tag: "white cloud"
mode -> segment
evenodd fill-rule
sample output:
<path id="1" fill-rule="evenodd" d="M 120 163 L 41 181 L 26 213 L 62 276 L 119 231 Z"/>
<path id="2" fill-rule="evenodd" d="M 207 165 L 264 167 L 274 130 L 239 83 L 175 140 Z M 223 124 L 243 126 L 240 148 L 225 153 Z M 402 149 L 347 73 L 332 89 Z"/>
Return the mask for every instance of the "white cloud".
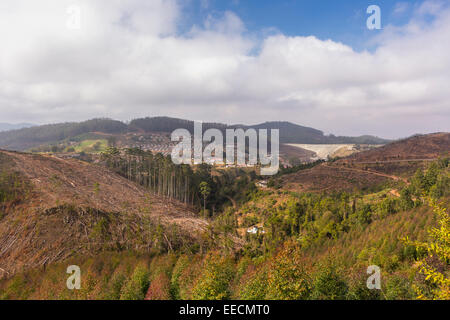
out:
<path id="1" fill-rule="evenodd" d="M 393 12 L 396 15 L 401 15 L 408 11 L 409 7 L 410 9 L 410 4 L 407 2 L 397 2 L 395 5 Z"/>
<path id="2" fill-rule="evenodd" d="M 209 16 L 202 26 L 193 26 L 189 32 L 181 34 L 176 30 L 183 13 L 175 0 L 130 1 L 70 0 L 43 0 L 39 1 L 3 0 L 0 5 L 0 38 L 2 42 L 0 54 L 0 120 L 15 122 L 27 121 L 40 122 L 78 120 L 102 116 L 125 119 L 141 116 L 168 115 L 200 120 L 254 123 L 269 120 L 287 120 L 339 134 L 377 134 L 389 137 L 429 131 L 448 130 L 450 103 L 450 54 L 450 11 L 437 2 L 427 2 L 416 8 L 411 22 L 403 27 L 386 26 L 377 41 L 378 49 L 374 52 L 356 52 L 349 46 L 329 40 L 323 41 L 313 37 L 289 37 L 277 32 L 259 40 L 246 32 L 245 24 L 231 11 L 219 17 Z M 75 3 L 81 7 L 81 30 L 66 29 L 67 7 Z M 424 19 L 430 15 L 434 16 L 434 22 Z"/>

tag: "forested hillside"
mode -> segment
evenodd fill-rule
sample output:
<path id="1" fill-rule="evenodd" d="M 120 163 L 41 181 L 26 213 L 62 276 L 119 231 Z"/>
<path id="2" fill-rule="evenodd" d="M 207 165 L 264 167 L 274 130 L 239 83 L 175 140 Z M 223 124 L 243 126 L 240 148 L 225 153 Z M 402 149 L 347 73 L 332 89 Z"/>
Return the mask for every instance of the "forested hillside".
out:
<path id="1" fill-rule="evenodd" d="M 0 148 L 11 150 L 25 150 L 44 144 L 48 144 L 70 138 L 73 138 L 84 133 L 97 132 L 101 132 L 115 134 L 125 133 L 128 129 L 127 125 L 119 121 L 107 119 L 94 119 L 78 123 L 68 123 L 52 124 L 21 129 L 4 132 L 0 132 Z"/>
<path id="2" fill-rule="evenodd" d="M 179 128 L 184 128 L 193 133 L 194 121 L 165 117 L 155 117 L 153 118 L 145 118 L 132 120 L 129 124 L 119 121 L 108 119 L 94 119 L 82 122 L 52 124 L 14 130 L 4 132 L 0 132 L 0 148 L 11 150 L 23 151 L 43 145 L 54 144 L 61 141 L 69 139 L 73 139 L 81 135 L 89 133 L 103 133 L 113 135 L 120 135 L 125 133 L 140 132 L 159 132 L 170 133 Z M 368 144 L 380 144 L 387 143 L 388 140 L 370 136 L 352 137 L 337 137 L 332 135 L 328 136 L 324 135 L 322 131 L 298 125 L 288 122 L 267 122 L 262 124 L 250 126 L 238 125 L 229 125 L 218 123 L 203 123 L 203 131 L 212 128 L 216 128 L 220 130 L 240 128 L 271 129 L 280 129 L 280 143 L 345 143 Z"/>
<path id="3" fill-rule="evenodd" d="M 23 128 L 26 128 L 34 126 L 34 124 L 27 123 L 23 123 L 13 124 L 0 122 L 0 132 L 4 131 L 15 130 Z"/>

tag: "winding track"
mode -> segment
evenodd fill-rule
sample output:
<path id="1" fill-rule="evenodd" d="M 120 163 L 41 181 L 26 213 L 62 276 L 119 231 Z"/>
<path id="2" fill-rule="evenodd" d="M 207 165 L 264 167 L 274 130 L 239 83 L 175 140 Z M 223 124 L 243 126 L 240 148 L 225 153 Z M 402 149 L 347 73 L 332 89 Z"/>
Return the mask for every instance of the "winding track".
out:
<path id="1" fill-rule="evenodd" d="M 323 165 L 328 167 L 333 168 L 344 170 L 353 171 L 362 173 L 371 174 L 388 178 L 397 181 L 402 181 L 409 185 L 410 183 L 406 178 L 398 177 L 400 176 L 391 175 L 371 170 L 364 170 L 355 168 L 341 167 L 334 166 L 327 164 L 323 164 Z M 363 162 L 359 162 L 356 164 L 363 164 Z M 376 162 L 379 163 L 381 162 Z"/>

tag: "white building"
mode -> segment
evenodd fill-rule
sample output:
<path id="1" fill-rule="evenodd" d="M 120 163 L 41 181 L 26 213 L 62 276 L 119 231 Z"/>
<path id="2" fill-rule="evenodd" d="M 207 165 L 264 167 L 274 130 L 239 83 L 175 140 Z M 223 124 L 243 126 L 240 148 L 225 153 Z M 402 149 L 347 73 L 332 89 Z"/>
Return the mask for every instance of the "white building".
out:
<path id="1" fill-rule="evenodd" d="M 263 227 L 253 226 L 247 229 L 247 233 L 256 234 L 260 233 L 262 234 L 266 233 L 265 232 Z"/>
<path id="2" fill-rule="evenodd" d="M 263 181 L 258 181 L 256 184 L 257 187 L 266 188 L 267 188 L 267 181 L 265 180 L 261 180 Z"/>

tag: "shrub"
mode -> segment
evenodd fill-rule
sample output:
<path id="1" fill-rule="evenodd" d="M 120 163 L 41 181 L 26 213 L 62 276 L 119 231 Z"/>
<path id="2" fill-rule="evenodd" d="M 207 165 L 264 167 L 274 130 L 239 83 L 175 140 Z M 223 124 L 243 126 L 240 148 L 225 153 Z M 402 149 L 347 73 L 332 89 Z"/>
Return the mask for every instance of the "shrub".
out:
<path id="1" fill-rule="evenodd" d="M 126 276 L 122 273 L 115 273 L 111 279 L 108 287 L 105 293 L 104 298 L 107 300 L 116 300 L 120 299 L 121 293 L 122 288 L 126 280 Z"/>
<path id="2" fill-rule="evenodd" d="M 193 299 L 200 300 L 223 300 L 230 297 L 229 285 L 233 278 L 234 272 L 234 267 L 233 262 L 230 258 L 222 256 L 218 254 L 210 254 L 206 256 L 204 263 L 204 269 L 193 290 Z"/>
<path id="3" fill-rule="evenodd" d="M 336 267 L 332 265 L 327 266 L 320 266 L 319 268 L 320 270 L 316 276 L 314 280 L 313 286 L 313 290 L 311 296 L 312 299 L 329 300 L 344 300 L 348 292 L 348 286 L 344 279 L 337 273 Z"/>
<path id="4" fill-rule="evenodd" d="M 381 290 L 375 289 L 367 289 L 367 276 L 365 270 L 361 270 L 357 275 L 353 275 L 353 278 L 351 279 L 349 289 L 347 293 L 347 299 L 352 300 L 381 300 L 382 296 Z"/>
<path id="5" fill-rule="evenodd" d="M 154 278 L 151 282 L 146 295 L 145 298 L 147 300 L 170 300 L 171 296 L 170 291 L 170 281 L 168 277 L 165 273 L 160 273 L 159 275 Z"/>
<path id="6" fill-rule="evenodd" d="M 385 294 L 385 298 L 389 300 L 408 300 L 414 298 L 414 293 L 412 287 L 410 283 L 406 278 L 398 276 L 391 276 L 386 282 Z"/>
<path id="7" fill-rule="evenodd" d="M 148 289 L 149 285 L 149 273 L 147 267 L 142 265 L 138 265 L 135 269 L 131 277 L 126 283 L 122 290 L 120 297 L 121 300 L 143 300 Z"/>
<path id="8" fill-rule="evenodd" d="M 279 300 L 307 299 L 310 293 L 310 283 L 301 260 L 300 259 L 297 248 L 291 244 L 287 244 L 278 255 L 275 256 L 271 264 L 268 274 L 268 292 L 266 297 L 269 299 Z"/>
<path id="9" fill-rule="evenodd" d="M 185 255 L 181 255 L 178 259 L 173 269 L 173 270 L 170 282 L 170 292 L 173 299 L 177 300 L 181 299 L 180 292 L 180 284 L 179 280 L 183 272 L 186 268 L 188 265 L 189 261 L 189 257 Z"/>
<path id="10" fill-rule="evenodd" d="M 250 275 L 248 280 L 244 282 L 239 293 L 239 299 L 248 300 L 262 300 L 266 297 L 267 293 L 267 270 L 265 268 L 254 271 L 254 273 Z"/>
<path id="11" fill-rule="evenodd" d="M 171 284 L 171 288 L 172 296 L 176 299 L 192 299 L 192 291 L 195 285 L 196 280 L 197 280 L 202 272 L 203 263 L 200 255 L 187 255 L 180 257 L 175 266 L 172 275 Z M 174 294 L 177 292 L 178 296 Z"/>

